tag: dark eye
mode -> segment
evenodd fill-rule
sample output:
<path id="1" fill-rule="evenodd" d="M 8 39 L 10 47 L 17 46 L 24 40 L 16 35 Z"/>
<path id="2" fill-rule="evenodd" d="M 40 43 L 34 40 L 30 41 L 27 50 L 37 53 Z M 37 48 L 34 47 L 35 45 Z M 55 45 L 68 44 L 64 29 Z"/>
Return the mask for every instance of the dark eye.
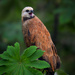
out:
<path id="1" fill-rule="evenodd" d="M 26 10 L 26 12 L 29 12 L 29 10 Z"/>

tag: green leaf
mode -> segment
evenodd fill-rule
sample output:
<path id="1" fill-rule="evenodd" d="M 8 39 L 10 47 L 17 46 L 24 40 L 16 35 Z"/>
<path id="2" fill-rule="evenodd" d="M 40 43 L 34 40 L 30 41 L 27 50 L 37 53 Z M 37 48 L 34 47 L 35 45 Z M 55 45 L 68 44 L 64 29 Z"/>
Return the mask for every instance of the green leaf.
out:
<path id="1" fill-rule="evenodd" d="M 30 67 L 28 67 L 28 70 L 34 74 L 32 75 L 43 75 L 41 71 L 35 69 Z"/>
<path id="2" fill-rule="evenodd" d="M 35 75 L 33 73 L 26 68 L 24 68 L 24 75 Z"/>
<path id="3" fill-rule="evenodd" d="M 6 51 L 2 54 L 0 56 L 1 58 L 9 60 L 14 61 L 13 59 L 15 59 L 19 60 L 20 58 L 20 50 L 19 43 L 15 43 L 15 47 L 12 46 L 8 46 L 7 51 Z"/>
<path id="4" fill-rule="evenodd" d="M 10 55 L 5 51 L 3 54 L 0 54 L 0 57 L 4 59 L 11 60 L 12 60 Z"/>
<path id="5" fill-rule="evenodd" d="M 14 63 L 10 61 L 6 60 L 0 60 L 0 66 L 7 65 L 13 65 Z"/>
<path id="6" fill-rule="evenodd" d="M 39 58 L 43 55 L 44 51 L 40 50 L 38 50 L 32 54 L 32 55 L 28 58 L 32 61 Z"/>
<path id="7" fill-rule="evenodd" d="M 0 64 L 0 75 L 4 73 L 6 74 L 4 75 L 43 75 L 42 72 L 41 72 L 37 70 L 33 68 L 36 68 L 41 69 L 50 67 L 50 66 L 47 62 L 39 60 L 35 60 L 37 59 L 43 55 L 44 51 L 40 50 L 39 49 L 38 51 L 36 46 L 31 46 L 25 50 L 21 56 L 20 55 L 20 47 L 19 43 L 15 43 L 15 44 L 14 48 L 13 46 L 8 46 L 7 50 L 2 54 L 0 56 L 1 57 Z"/>
<path id="8" fill-rule="evenodd" d="M 6 67 L 2 66 L 0 66 L 0 75 L 3 75 L 1 74 L 5 73 Z"/>
<path id="9" fill-rule="evenodd" d="M 8 52 L 11 57 L 15 56 L 14 48 L 15 49 L 13 46 L 8 46 L 7 49 L 7 54 Z"/>
<path id="10" fill-rule="evenodd" d="M 19 43 L 15 43 L 15 49 L 16 53 L 15 51 L 17 57 L 21 56 L 20 55 L 20 47 Z"/>
<path id="11" fill-rule="evenodd" d="M 26 65 L 26 66 L 30 66 L 40 69 L 47 68 L 51 67 L 50 66 L 47 62 L 39 60 L 34 60 L 36 61 L 33 61 Z"/>
<path id="12" fill-rule="evenodd" d="M 23 69 L 22 64 L 17 64 L 15 68 L 11 71 L 10 70 L 9 75 L 23 75 Z"/>
<path id="13" fill-rule="evenodd" d="M 30 56 L 36 51 L 37 47 L 35 46 L 30 46 L 30 47 L 26 49 L 22 55 L 22 58 L 29 57 Z"/>
<path id="14" fill-rule="evenodd" d="M 0 66 L 0 74 L 6 73 L 10 72 L 9 73 L 12 71 L 15 70 L 16 67 L 18 67 L 16 63 L 11 66 Z M 12 73 L 13 73 L 14 72 L 12 72 Z"/>
<path id="15" fill-rule="evenodd" d="M 15 45 L 15 58 L 18 60 L 20 60 L 20 47 L 19 43 L 16 42 Z"/>

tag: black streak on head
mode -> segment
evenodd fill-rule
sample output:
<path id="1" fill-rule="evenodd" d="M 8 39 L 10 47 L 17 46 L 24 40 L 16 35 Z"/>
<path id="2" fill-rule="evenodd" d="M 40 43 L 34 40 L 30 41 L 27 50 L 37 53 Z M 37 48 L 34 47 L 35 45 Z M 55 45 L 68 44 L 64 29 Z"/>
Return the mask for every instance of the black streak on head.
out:
<path id="1" fill-rule="evenodd" d="M 34 18 L 36 16 L 34 16 L 29 18 L 27 17 L 23 17 L 23 21 L 27 21 L 26 20 Z"/>
<path id="2" fill-rule="evenodd" d="M 26 21 L 28 18 L 27 17 L 23 17 L 23 21 Z"/>

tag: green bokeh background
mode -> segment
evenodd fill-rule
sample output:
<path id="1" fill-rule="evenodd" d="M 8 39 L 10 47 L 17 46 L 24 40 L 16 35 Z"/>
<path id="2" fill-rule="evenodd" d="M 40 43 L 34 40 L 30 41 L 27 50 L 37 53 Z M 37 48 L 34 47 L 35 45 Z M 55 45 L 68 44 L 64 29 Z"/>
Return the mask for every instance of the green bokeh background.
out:
<path id="1" fill-rule="evenodd" d="M 21 13 L 22 9 L 27 6 L 30 6 L 34 8 L 34 12 L 36 16 L 37 15 L 45 25 L 51 34 L 52 39 L 54 42 L 58 51 L 58 53 L 61 59 L 61 69 L 62 69 L 67 73 L 70 75 L 75 75 L 75 1 L 73 0 L 0 0 L 0 53 L 1 53 L 6 50 L 7 46 L 10 45 L 14 45 L 15 42 L 19 42 L 21 46 L 21 53 L 22 51 L 22 50 L 26 48 L 24 42 L 22 31 L 22 30 Z"/>

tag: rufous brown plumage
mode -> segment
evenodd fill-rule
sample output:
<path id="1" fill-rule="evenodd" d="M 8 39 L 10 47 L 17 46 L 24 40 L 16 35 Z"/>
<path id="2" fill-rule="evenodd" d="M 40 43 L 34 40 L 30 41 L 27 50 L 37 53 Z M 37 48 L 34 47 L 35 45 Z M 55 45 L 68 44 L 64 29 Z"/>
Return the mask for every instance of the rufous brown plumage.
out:
<path id="1" fill-rule="evenodd" d="M 43 57 L 44 60 L 48 62 L 51 66 L 51 68 L 53 71 L 59 68 L 60 66 L 60 59 L 57 53 L 56 47 L 55 47 L 54 43 L 53 43 L 49 32 L 45 26 L 38 17 L 34 15 L 33 10 L 33 8 L 31 7 L 25 7 L 22 11 L 22 31 L 24 36 L 24 40 L 26 44 L 27 47 L 34 45 L 38 47 L 40 49 L 45 51 L 42 57 Z"/>

